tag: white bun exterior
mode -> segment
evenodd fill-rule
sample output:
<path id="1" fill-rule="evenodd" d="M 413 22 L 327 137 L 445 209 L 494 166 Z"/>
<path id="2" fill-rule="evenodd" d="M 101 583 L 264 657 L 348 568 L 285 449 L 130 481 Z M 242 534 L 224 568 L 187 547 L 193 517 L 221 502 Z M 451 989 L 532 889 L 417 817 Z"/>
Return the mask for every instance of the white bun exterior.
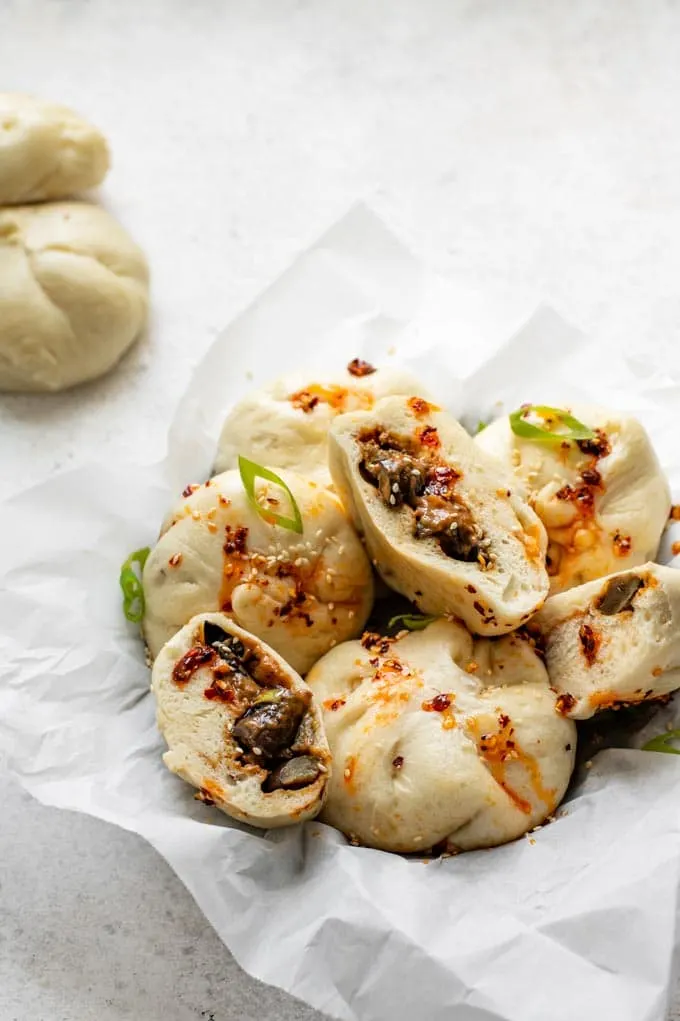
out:
<path id="1" fill-rule="evenodd" d="M 399 369 L 379 368 L 366 375 L 354 376 L 348 369 L 314 376 L 301 371 L 289 374 L 250 394 L 235 406 L 225 420 L 219 440 L 214 472 L 220 472 L 237 466 L 239 454 L 271 467 L 292 470 L 326 485 L 330 483 L 327 448 L 328 431 L 334 418 L 344 412 L 372 407 L 377 400 L 390 394 L 421 393 L 422 388 L 409 373 Z"/>
<path id="2" fill-rule="evenodd" d="M 146 323 L 148 304 L 148 271 L 143 253 L 108 212 L 90 203 L 64 202 L 0 209 L 0 391 L 58 391 L 99 376 L 111 369 L 138 336 Z"/>
<path id="3" fill-rule="evenodd" d="M 109 154 L 105 137 L 93 125 L 67 107 L 21 93 L 0 93 L 0 206 L 67 198 L 101 183 L 109 169 Z"/>
<path id="4" fill-rule="evenodd" d="M 235 622 L 271 645 L 295 670 L 304 674 L 331 646 L 359 634 L 373 606 L 373 573 L 364 550 L 346 517 L 339 499 L 325 488 L 289 472 L 280 473 L 295 497 L 303 522 L 303 535 L 264 521 L 247 497 L 238 470 L 221 473 L 182 498 L 166 522 L 160 539 L 148 557 L 143 574 L 145 600 L 144 635 L 153 658 L 178 629 L 198 613 L 225 610 Z M 267 481 L 258 488 L 258 500 L 276 500 L 276 512 L 288 514 L 288 498 L 280 487 Z"/>
<path id="5" fill-rule="evenodd" d="M 363 845 L 401 853 L 423 851 L 444 841 L 450 851 L 489 847 L 513 840 L 552 815 L 564 794 L 573 768 L 576 743 L 575 724 L 557 715 L 545 668 L 529 641 L 517 635 L 475 641 L 461 624 L 440 620 L 419 631 L 388 641 L 348 642 L 332 650 L 310 671 L 308 682 L 322 711 L 334 766 L 323 819 Z"/>

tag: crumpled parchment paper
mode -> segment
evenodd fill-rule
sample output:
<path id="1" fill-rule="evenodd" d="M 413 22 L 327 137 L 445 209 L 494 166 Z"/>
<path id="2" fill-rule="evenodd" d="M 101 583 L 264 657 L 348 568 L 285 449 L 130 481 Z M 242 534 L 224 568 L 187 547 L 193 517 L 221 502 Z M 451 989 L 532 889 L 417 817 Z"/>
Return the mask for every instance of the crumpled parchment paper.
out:
<path id="1" fill-rule="evenodd" d="M 193 800 L 191 789 L 163 768 L 147 671 L 138 634 L 121 616 L 118 566 L 131 549 L 153 543 L 162 514 L 184 485 L 207 475 L 225 410 L 250 387 L 297 365 L 345 364 L 352 356 L 410 365 L 439 398 L 470 425 L 521 402 L 560 403 L 577 398 L 631 409 L 648 425 L 677 497 L 680 492 L 680 449 L 677 442 L 678 385 L 662 368 L 599 350 L 547 308 L 489 358 L 475 335 L 453 335 L 446 318 L 446 285 L 426 280 L 418 264 L 368 210 L 358 206 L 314 245 L 244 314 L 226 329 L 195 372 L 170 428 L 168 456 L 162 464 L 93 464 L 59 475 L 0 504 L 3 577 L 0 590 L 0 747 L 22 785 L 45 804 L 86 812 L 141 834 L 168 860 L 241 965 L 258 978 L 287 990 L 334 1017 L 362 1021 L 657 1021 L 665 1016 L 678 944 L 678 894 L 680 890 L 680 758 L 619 748 L 599 754 L 556 822 L 509 846 L 427 863 L 348 846 L 341 835 L 318 823 L 267 834 L 248 830 Z M 646 727 L 651 735 L 676 718 L 672 704 Z M 680 529 L 665 539 L 665 560 Z"/>

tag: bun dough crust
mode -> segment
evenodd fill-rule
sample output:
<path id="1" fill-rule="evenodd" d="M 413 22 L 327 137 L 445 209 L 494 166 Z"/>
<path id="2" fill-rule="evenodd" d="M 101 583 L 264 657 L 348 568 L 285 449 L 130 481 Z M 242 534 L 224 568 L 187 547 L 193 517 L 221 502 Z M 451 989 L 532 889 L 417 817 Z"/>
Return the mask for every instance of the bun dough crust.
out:
<path id="1" fill-rule="evenodd" d="M 107 212 L 95 205 L 73 202 L 0 209 L 0 391 L 57 391 L 102 375 L 111 368 L 138 336 L 146 320 L 148 300 L 148 273 L 144 255 L 123 229 Z"/>
<path id="2" fill-rule="evenodd" d="M 562 713 L 576 719 L 588 719 L 600 710 L 661 697 L 680 687 L 680 570 L 651 563 L 587 583 L 549 598 L 543 609 L 532 622 L 542 633 L 551 685 L 559 695 L 558 706 Z"/>
<path id="3" fill-rule="evenodd" d="M 459 616 L 474 633 L 499 635 L 510 631 L 531 617 L 547 593 L 548 580 L 544 564 L 546 537 L 539 519 L 524 501 L 503 465 L 480 451 L 465 430 L 450 415 L 417 398 L 391 397 L 378 402 L 372 411 L 345 414 L 334 421 L 329 440 L 329 462 L 334 484 L 366 544 L 375 566 L 388 585 L 411 600 L 426 614 Z M 365 473 L 365 448 L 362 438 L 377 432 L 413 451 L 416 457 L 433 455 L 454 480 L 445 484 L 483 536 L 478 548 L 487 550 L 489 558 L 469 556 L 468 560 L 445 554 L 435 538 L 414 536 L 414 510 L 405 503 L 391 506 Z"/>
<path id="4" fill-rule="evenodd" d="M 238 470 L 221 473 L 183 498 L 165 524 L 163 534 L 149 556 L 143 574 L 145 609 L 143 631 L 152 656 L 156 656 L 164 643 L 195 614 L 223 609 L 240 625 L 269 644 L 303 675 L 333 644 L 359 634 L 373 606 L 373 584 L 371 568 L 362 545 L 349 524 L 337 497 L 327 490 L 292 473 L 282 473 L 301 511 L 304 531 L 302 535 L 264 521 L 247 498 Z M 277 485 L 267 482 L 258 489 L 259 498 L 277 500 L 280 512 L 287 514 L 288 498 Z"/>
<path id="5" fill-rule="evenodd" d="M 109 154 L 105 138 L 94 126 L 66 107 L 19 93 L 0 93 L 0 206 L 66 198 L 102 183 L 109 167 Z"/>
<path id="6" fill-rule="evenodd" d="M 305 755 L 312 756 L 321 768 L 316 779 L 301 789 L 263 791 L 268 771 L 256 763 L 244 761 L 243 751 L 231 731 L 243 708 L 239 703 L 215 697 L 214 675 L 219 676 L 219 661 L 207 661 L 193 671 L 186 682 L 179 684 L 173 671 L 191 649 L 201 648 L 204 622 L 213 622 L 248 648 L 254 649 L 268 675 L 276 678 L 276 683 L 309 698 L 309 690 L 302 680 L 272 649 L 237 626 L 224 614 L 204 614 L 194 618 L 167 643 L 154 663 L 151 687 L 156 699 L 158 727 L 168 746 L 163 760 L 167 768 L 201 791 L 200 799 L 214 804 L 231 817 L 254 826 L 266 828 L 289 825 L 315 817 L 323 804 L 330 767 L 330 755 L 319 711 L 311 701 L 302 725 L 307 735 Z"/>
<path id="7" fill-rule="evenodd" d="M 353 410 L 370 408 L 380 398 L 391 394 L 422 393 L 422 388 L 411 375 L 401 370 L 380 368 L 363 376 L 356 376 L 347 370 L 310 379 L 309 373 L 300 372 L 289 374 L 250 394 L 231 411 L 224 422 L 216 456 L 215 471 L 220 472 L 237 466 L 239 454 L 269 467 L 289 469 L 327 485 L 330 481 L 327 450 L 328 432 L 331 423 L 338 414 Z"/>
<path id="8" fill-rule="evenodd" d="M 580 449 L 575 442 L 568 447 L 520 438 L 513 433 L 507 416 L 492 423 L 474 438 L 479 447 L 502 460 L 528 489 L 531 502 L 549 533 L 548 567 L 552 594 L 654 559 L 667 520 L 671 501 L 667 482 L 645 430 L 636 419 L 597 408 L 575 406 L 570 409 L 575 417 L 594 430 L 599 430 L 601 456 Z"/>
<path id="9" fill-rule="evenodd" d="M 366 635 L 362 642 L 349 642 L 335 648 L 314 666 L 307 679 L 323 712 L 325 727 L 335 765 L 323 819 L 364 845 L 397 852 L 423 851 L 446 840 L 449 851 L 494 846 L 519 837 L 554 812 L 565 792 L 574 763 L 576 737 L 575 724 L 557 715 L 545 668 L 530 643 L 519 636 L 474 640 L 461 624 L 440 620 L 421 630 L 390 641 Z"/>

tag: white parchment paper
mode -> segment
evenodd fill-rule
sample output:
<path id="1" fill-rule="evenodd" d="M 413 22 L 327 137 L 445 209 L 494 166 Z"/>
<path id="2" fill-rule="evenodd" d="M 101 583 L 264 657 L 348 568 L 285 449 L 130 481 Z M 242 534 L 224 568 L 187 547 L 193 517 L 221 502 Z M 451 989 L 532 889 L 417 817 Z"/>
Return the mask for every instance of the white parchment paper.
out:
<path id="1" fill-rule="evenodd" d="M 680 492 L 679 387 L 659 366 L 599 354 L 592 344 L 546 308 L 489 360 L 475 334 L 452 333 L 447 315 L 447 287 L 425 279 L 418 265 L 371 213 L 359 206 L 330 231 L 220 337 L 194 374 L 171 426 L 168 457 L 163 464 L 93 464 L 52 478 L 0 504 L 3 578 L 0 598 L 0 740 L 10 768 L 27 790 L 46 804 L 87 812 L 143 835 L 171 864 L 244 969 L 265 981 L 282 987 L 336 1018 L 358 1021 L 658 1021 L 665 1017 L 678 945 L 678 895 L 680 888 L 680 760 L 674 756 L 614 748 L 599 755 L 558 821 L 509 846 L 427 863 L 350 847 L 341 835 L 318 823 L 268 834 L 247 830 L 193 800 L 191 789 L 164 769 L 141 642 L 122 616 L 117 579 L 120 564 L 130 550 L 153 542 L 163 513 L 185 484 L 205 478 L 224 411 L 249 387 L 289 368 L 365 357 L 410 364 L 441 400 L 469 423 L 526 400 L 554 404 L 578 398 L 631 409 L 648 425 L 677 497 Z M 662 720 L 675 721 L 671 705 Z"/>

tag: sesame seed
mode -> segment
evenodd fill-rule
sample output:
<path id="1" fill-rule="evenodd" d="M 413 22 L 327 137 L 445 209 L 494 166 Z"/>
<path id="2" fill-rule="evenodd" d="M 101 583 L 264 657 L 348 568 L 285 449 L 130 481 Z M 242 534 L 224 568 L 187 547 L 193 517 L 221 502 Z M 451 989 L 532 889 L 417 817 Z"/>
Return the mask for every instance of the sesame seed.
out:
<path id="1" fill-rule="evenodd" d="M 349 619 L 353 619 L 355 616 L 355 612 L 354 610 L 350 610 L 349 612 L 348 610 L 348 617 Z"/>
<path id="2" fill-rule="evenodd" d="M 214 522 L 210 521 L 207 524 L 208 530 L 212 533 L 216 533 L 217 531 L 217 526 Z"/>
<path id="3" fill-rule="evenodd" d="M 255 746 L 252 749 L 252 750 L 254 754 L 260 756 L 262 755 L 262 751 L 259 747 Z"/>
<path id="4" fill-rule="evenodd" d="M 209 520 L 213 520 L 215 518 L 216 514 L 216 508 L 214 507 L 208 511 L 206 516 Z"/>
<path id="5" fill-rule="evenodd" d="M 328 604 L 328 608 L 331 612 L 332 611 L 335 609 L 335 605 L 334 602 L 329 602 Z"/>
<path id="6" fill-rule="evenodd" d="M 201 515 L 199 511 L 195 509 L 191 512 L 191 517 L 195 520 L 200 520 Z"/>
<path id="7" fill-rule="evenodd" d="M 392 486 L 392 492 L 396 495 L 399 491 L 399 486 L 397 482 L 394 482 Z"/>
<path id="8" fill-rule="evenodd" d="M 336 639 L 332 639 L 330 643 L 330 647 L 332 648 L 336 646 L 337 645 L 337 641 Z"/>
<path id="9" fill-rule="evenodd" d="M 332 584 L 332 576 L 330 572 L 327 572 L 325 576 L 326 583 L 328 584 Z"/>
<path id="10" fill-rule="evenodd" d="M 391 494 L 389 500 L 389 502 L 391 506 L 395 506 L 396 505 L 396 501 L 395 496 Z"/>

